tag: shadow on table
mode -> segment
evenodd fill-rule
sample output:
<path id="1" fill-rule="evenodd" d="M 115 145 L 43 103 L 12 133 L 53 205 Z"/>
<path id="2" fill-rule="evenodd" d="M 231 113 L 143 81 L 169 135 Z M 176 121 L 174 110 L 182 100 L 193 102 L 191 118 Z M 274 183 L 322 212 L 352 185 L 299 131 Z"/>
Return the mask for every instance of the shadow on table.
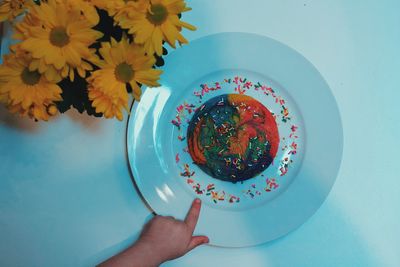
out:
<path id="1" fill-rule="evenodd" d="M 101 129 L 101 123 L 106 120 L 108 119 L 102 118 L 98 118 L 90 116 L 85 113 L 82 113 L 82 114 L 77 111 L 73 109 L 72 109 L 63 114 L 58 115 L 61 116 L 68 116 L 73 122 L 78 124 L 87 130 L 95 132 Z"/>
<path id="2" fill-rule="evenodd" d="M 65 116 L 69 118 L 74 123 L 78 125 L 86 130 L 93 132 L 99 131 L 101 128 L 102 122 L 107 119 L 102 118 L 98 118 L 92 117 L 86 114 L 81 114 L 74 110 L 70 110 L 63 114 L 60 114 L 46 122 L 40 121 L 37 122 L 27 117 L 22 117 L 17 114 L 13 114 L 8 111 L 3 105 L 0 105 L 0 126 L 5 126 L 6 128 L 15 129 L 22 132 L 27 133 L 35 133 L 39 131 L 44 124 L 50 125 L 59 121 L 62 119 L 61 116 Z"/>
<path id="3" fill-rule="evenodd" d="M 0 125 L 3 125 L 9 128 L 11 128 L 19 130 L 25 132 L 36 132 L 39 128 L 39 123 L 34 121 L 27 118 L 23 118 L 15 114 L 10 113 L 4 106 L 0 105 Z"/>

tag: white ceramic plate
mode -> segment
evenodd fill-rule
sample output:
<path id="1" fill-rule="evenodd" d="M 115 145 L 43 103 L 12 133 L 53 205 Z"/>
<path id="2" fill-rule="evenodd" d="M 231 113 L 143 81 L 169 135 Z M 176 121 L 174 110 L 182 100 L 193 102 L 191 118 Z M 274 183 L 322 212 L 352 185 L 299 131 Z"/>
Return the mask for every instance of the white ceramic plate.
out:
<path id="1" fill-rule="evenodd" d="M 223 33 L 199 39 L 169 55 L 166 60 L 166 64 L 159 88 L 146 88 L 141 101 L 134 104 L 128 124 L 127 141 L 129 160 L 135 182 L 147 203 L 157 213 L 183 219 L 193 199 L 197 196 L 203 200 L 203 206 L 196 233 L 208 235 L 213 246 L 240 247 L 260 244 L 278 238 L 299 227 L 319 208 L 329 192 L 336 178 L 342 155 L 342 128 L 339 112 L 334 98 L 328 86 L 315 67 L 297 52 L 282 44 L 269 38 L 247 33 Z M 278 127 L 280 140 L 277 154 L 272 164 L 254 177 L 243 182 L 233 183 L 213 178 L 196 165 L 188 152 L 187 127 L 194 114 L 210 99 L 225 94 L 243 94 L 253 97 L 273 114 Z"/>

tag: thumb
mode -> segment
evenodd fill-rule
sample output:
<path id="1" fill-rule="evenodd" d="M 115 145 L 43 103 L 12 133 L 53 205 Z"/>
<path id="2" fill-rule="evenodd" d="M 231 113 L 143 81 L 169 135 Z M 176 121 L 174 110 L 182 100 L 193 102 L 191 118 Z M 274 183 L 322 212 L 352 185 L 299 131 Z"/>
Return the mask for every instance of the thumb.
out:
<path id="1" fill-rule="evenodd" d="M 209 243 L 209 238 L 206 236 L 193 236 L 191 239 L 190 243 L 189 243 L 187 251 L 189 252 L 190 251 L 198 246 L 199 246 L 203 244 Z"/>

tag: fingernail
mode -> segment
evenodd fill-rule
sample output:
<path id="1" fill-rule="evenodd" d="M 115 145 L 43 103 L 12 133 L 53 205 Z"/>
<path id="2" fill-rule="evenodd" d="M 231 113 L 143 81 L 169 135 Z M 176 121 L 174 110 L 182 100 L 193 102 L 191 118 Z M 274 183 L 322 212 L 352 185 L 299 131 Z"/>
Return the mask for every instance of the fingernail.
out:
<path id="1" fill-rule="evenodd" d="M 196 198 L 194 202 L 197 204 L 200 204 L 201 202 L 202 201 L 198 198 Z"/>

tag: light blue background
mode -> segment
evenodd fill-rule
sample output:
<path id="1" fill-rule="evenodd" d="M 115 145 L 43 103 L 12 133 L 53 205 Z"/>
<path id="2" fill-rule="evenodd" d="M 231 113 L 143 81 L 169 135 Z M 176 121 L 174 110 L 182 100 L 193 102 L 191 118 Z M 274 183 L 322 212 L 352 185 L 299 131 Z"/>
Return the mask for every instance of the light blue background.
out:
<path id="1" fill-rule="evenodd" d="M 344 134 L 344 152 L 341 170 L 331 193 L 319 211 L 299 229 L 285 237 L 263 246 L 241 249 L 227 249 L 204 246 L 164 266 L 374 266 L 400 266 L 400 166 L 398 162 L 400 145 L 399 101 L 400 97 L 400 2 L 395 0 L 375 1 L 370 0 L 284 1 L 194 0 L 189 2 L 194 11 L 184 15 L 184 19 L 198 26 L 198 31 L 185 34 L 192 40 L 213 33 L 228 31 L 251 32 L 268 36 L 284 43 L 300 52 L 317 67 L 332 89 L 342 115 Z M 100 120 L 70 112 L 49 123 L 36 123 L 10 115 L 0 107 L 0 266 L 90 266 L 100 262 L 133 242 L 150 213 L 140 199 L 131 182 L 125 154 L 125 122 Z"/>

